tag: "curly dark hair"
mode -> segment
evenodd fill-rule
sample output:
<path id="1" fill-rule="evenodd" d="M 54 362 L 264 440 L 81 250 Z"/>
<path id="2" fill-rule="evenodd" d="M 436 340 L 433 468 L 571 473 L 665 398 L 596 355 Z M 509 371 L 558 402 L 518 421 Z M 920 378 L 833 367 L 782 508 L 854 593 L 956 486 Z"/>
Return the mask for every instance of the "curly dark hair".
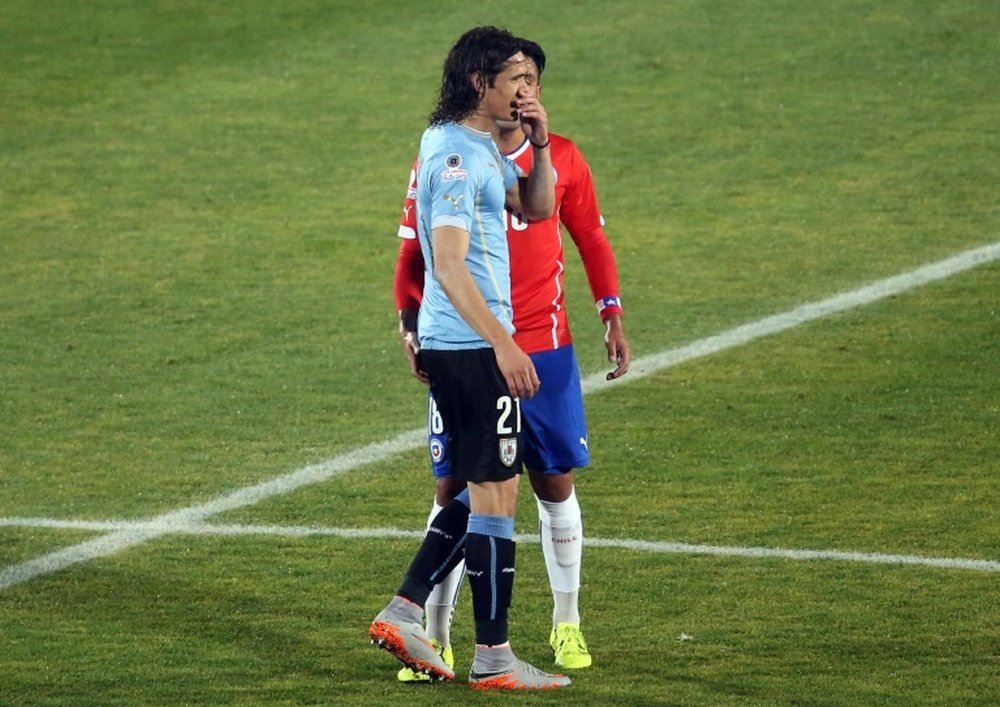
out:
<path id="1" fill-rule="evenodd" d="M 540 45 L 529 39 L 522 38 L 520 49 L 525 56 L 536 64 L 539 79 L 545 67 L 546 57 L 544 52 Z"/>
<path id="2" fill-rule="evenodd" d="M 520 51 L 524 51 L 524 41 L 504 29 L 488 26 L 472 28 L 460 37 L 451 49 L 445 61 L 437 106 L 428 119 L 431 125 L 438 125 L 448 122 L 459 122 L 474 112 L 483 94 L 474 87 L 471 78 L 474 74 L 481 74 L 490 86 L 498 74 L 504 70 L 507 60 Z"/>

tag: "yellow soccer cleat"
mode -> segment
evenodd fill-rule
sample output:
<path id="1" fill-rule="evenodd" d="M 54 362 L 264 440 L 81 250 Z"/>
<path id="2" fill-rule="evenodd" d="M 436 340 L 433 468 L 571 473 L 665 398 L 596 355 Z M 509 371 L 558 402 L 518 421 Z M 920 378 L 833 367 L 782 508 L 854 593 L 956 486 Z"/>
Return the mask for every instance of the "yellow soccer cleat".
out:
<path id="1" fill-rule="evenodd" d="M 400 682 L 409 683 L 418 683 L 431 682 L 430 676 L 425 673 L 413 671 L 410 667 L 404 667 L 397 672 L 397 678 Z M 442 648 L 436 640 L 431 639 L 431 644 L 448 666 L 454 668 L 454 660 L 452 648 L 449 646 Z"/>
<path id="2" fill-rule="evenodd" d="M 550 644 L 555 654 L 555 665 L 565 669 L 583 669 L 591 666 L 592 659 L 585 640 L 578 624 L 566 623 L 560 623 L 550 632 Z"/>

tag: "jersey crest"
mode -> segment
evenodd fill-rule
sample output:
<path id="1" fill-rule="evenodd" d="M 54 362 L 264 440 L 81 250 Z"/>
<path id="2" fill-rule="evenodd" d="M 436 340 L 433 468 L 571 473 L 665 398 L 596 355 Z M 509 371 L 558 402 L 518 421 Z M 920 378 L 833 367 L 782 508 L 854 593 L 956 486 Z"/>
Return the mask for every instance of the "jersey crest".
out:
<path id="1" fill-rule="evenodd" d="M 499 439 L 499 454 L 500 460 L 506 467 L 512 467 L 517 459 L 518 437 L 504 437 Z"/>

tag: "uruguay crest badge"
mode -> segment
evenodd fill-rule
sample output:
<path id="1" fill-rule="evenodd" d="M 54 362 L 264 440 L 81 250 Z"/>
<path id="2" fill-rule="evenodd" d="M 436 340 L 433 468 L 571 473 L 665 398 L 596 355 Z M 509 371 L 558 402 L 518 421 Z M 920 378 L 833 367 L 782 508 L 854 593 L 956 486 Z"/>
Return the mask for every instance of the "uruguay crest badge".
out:
<path id="1" fill-rule="evenodd" d="M 518 437 L 504 437 L 499 439 L 499 456 L 502 463 L 508 467 L 512 467 L 517 459 L 518 447 Z"/>

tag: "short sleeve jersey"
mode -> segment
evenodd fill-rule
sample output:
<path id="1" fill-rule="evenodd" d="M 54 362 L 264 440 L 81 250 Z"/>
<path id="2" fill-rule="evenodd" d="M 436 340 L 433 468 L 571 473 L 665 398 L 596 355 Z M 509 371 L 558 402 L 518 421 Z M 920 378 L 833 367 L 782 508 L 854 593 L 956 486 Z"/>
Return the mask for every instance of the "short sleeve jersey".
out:
<path id="1" fill-rule="evenodd" d="M 621 311 L 616 264 L 611 247 L 603 231 L 604 219 L 599 208 L 590 168 L 577 146 L 567 138 L 550 132 L 552 162 L 555 173 L 555 211 L 550 218 L 539 221 L 528 221 L 509 211 L 504 212 L 510 254 L 515 341 L 528 354 L 561 347 L 571 343 L 572 339 L 564 300 L 565 258 L 560 222 L 565 226 L 580 253 L 598 310 L 603 313 Z M 415 163 L 411 173 L 398 231 L 399 238 L 415 240 L 417 223 L 416 202 L 417 176 Z M 529 173 L 533 166 L 533 153 L 526 139 L 518 149 L 504 155 L 519 167 L 522 173 Z M 420 281 L 414 296 L 419 304 Z"/>
<path id="2" fill-rule="evenodd" d="M 432 350 L 483 348 L 489 345 L 462 318 L 434 277 L 432 229 L 447 226 L 460 228 L 469 234 L 469 247 L 465 262 L 489 309 L 509 332 L 514 332 L 510 285 L 510 264 L 504 210 L 506 192 L 516 181 L 520 173 L 514 163 L 501 156 L 490 134 L 453 123 L 429 127 L 422 137 L 417 166 L 417 186 L 416 193 L 417 231 L 426 268 L 425 285 L 418 323 L 420 346 Z"/>

